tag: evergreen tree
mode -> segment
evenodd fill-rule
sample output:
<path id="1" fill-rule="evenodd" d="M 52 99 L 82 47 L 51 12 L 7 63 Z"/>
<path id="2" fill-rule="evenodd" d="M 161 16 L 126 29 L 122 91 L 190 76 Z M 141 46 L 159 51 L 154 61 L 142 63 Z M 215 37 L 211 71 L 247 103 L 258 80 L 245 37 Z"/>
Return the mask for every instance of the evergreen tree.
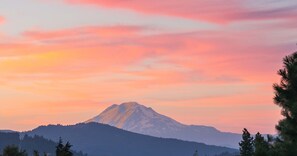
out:
<path id="1" fill-rule="evenodd" d="M 198 156 L 198 151 L 196 150 L 193 156 Z"/>
<path id="2" fill-rule="evenodd" d="M 64 146 L 63 143 L 63 142 L 61 138 L 60 137 L 58 145 L 56 147 L 56 156 L 73 156 L 73 154 L 70 149 L 72 146 L 68 141 Z"/>
<path id="3" fill-rule="evenodd" d="M 73 156 L 73 154 L 70 150 L 70 148 L 73 146 L 68 142 L 67 142 L 64 147 L 63 150 L 64 155 L 62 156 Z"/>
<path id="4" fill-rule="evenodd" d="M 59 138 L 59 141 L 57 146 L 56 147 L 56 156 L 63 156 L 62 153 L 64 147 L 63 142 L 61 138 Z"/>
<path id="5" fill-rule="evenodd" d="M 253 143 L 253 137 L 251 137 L 251 136 L 247 129 L 245 128 L 244 127 L 242 136 L 242 140 L 239 144 L 240 148 L 240 155 L 243 156 L 252 156 L 254 152 Z"/>
<path id="6" fill-rule="evenodd" d="M 254 156 L 269 156 L 268 151 L 269 153 L 269 145 L 267 141 L 265 141 L 264 137 L 258 132 L 255 136 L 254 143 L 254 147 L 255 151 Z"/>
<path id="7" fill-rule="evenodd" d="M 39 156 L 39 152 L 36 150 L 34 150 L 33 155 L 34 156 Z"/>
<path id="8" fill-rule="evenodd" d="M 274 103 L 282 108 L 281 112 L 285 119 L 280 120 L 276 128 L 279 134 L 276 145 L 279 150 L 281 150 L 284 155 L 289 156 L 297 156 L 297 52 L 294 53 L 285 57 L 283 60 L 284 68 L 279 70 L 278 73 L 281 77 L 281 80 L 279 84 L 275 84 L 273 85 L 275 92 Z"/>
<path id="9" fill-rule="evenodd" d="M 267 136 L 267 140 L 269 148 L 268 155 L 271 156 L 286 156 L 282 151 L 279 145 L 279 138 L 274 138 L 273 136 L 269 135 Z"/>

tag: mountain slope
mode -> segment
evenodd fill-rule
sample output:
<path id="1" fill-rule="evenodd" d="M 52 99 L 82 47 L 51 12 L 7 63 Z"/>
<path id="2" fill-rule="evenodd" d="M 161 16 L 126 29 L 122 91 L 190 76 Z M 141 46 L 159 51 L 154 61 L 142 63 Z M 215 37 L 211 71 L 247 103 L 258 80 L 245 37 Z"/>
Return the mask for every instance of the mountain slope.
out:
<path id="1" fill-rule="evenodd" d="M 52 140 L 56 140 L 61 136 L 64 140 L 68 140 L 74 145 L 72 149 L 79 151 L 81 150 L 88 154 L 88 156 L 114 156 L 119 155 L 140 156 L 138 155 L 147 156 L 161 156 L 168 155 L 172 156 L 189 155 L 193 155 L 194 151 L 198 149 L 200 155 L 205 155 L 212 156 L 226 151 L 232 153 L 237 151 L 237 150 L 224 147 L 212 146 L 199 143 L 178 140 L 176 139 L 166 139 L 153 137 L 126 131 L 107 125 L 95 123 L 89 123 L 87 124 L 80 124 L 68 126 L 55 125 L 43 126 L 37 128 L 29 132 L 26 132 L 26 134 L 31 135 L 39 135 Z"/>
<path id="2" fill-rule="evenodd" d="M 129 102 L 118 105 L 115 104 L 109 107 L 100 114 L 94 118 L 90 119 L 85 122 L 86 123 L 94 122 L 107 124 L 118 128 L 137 133 L 159 137 L 170 138 L 174 138 L 191 141 L 201 142 L 212 145 L 225 146 L 227 147 L 238 148 L 238 142 L 242 139 L 240 134 L 221 132 L 216 129 L 212 127 L 206 126 L 190 125 L 186 125 L 178 122 L 170 118 L 160 114 L 156 112 L 151 108 L 146 107 L 135 102 Z"/>

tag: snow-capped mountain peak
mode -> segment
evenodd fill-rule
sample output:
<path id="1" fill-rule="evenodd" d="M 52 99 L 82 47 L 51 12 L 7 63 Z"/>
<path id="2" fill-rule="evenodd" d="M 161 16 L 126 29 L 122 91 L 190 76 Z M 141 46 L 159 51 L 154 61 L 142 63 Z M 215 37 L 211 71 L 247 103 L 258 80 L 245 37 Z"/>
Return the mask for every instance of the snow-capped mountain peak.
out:
<path id="1" fill-rule="evenodd" d="M 137 103 L 138 102 L 127 102 L 119 105 L 115 104 L 109 107 L 100 114 L 97 116 L 85 122 L 87 122 L 87 123 L 91 122 L 95 122 L 107 124 L 123 129 L 131 131 L 145 134 L 149 134 L 153 132 L 158 134 L 161 128 L 161 131 L 166 131 L 167 127 L 168 128 L 182 127 L 185 126 L 170 118 L 160 114 L 156 112 L 151 108 Z"/>
<path id="2" fill-rule="evenodd" d="M 86 121 L 85 123 L 94 122 L 106 124 L 122 129 L 133 132 L 148 135 L 159 137 L 168 138 L 175 138 L 185 140 L 201 142 L 208 144 L 218 145 L 223 146 L 233 147 L 237 148 L 241 137 L 241 135 L 237 134 L 221 132 L 213 127 L 205 126 L 186 125 L 178 122 L 173 119 L 158 113 L 151 108 L 140 104 L 136 102 L 128 102 L 120 104 L 115 104 L 105 109 L 102 113 L 95 117 L 91 119 Z"/>

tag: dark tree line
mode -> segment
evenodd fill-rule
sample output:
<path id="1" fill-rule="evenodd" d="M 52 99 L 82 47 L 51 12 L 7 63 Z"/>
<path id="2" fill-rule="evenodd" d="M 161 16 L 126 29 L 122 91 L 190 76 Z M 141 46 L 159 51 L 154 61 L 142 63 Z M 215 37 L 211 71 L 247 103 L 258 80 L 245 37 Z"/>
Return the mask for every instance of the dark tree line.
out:
<path id="1" fill-rule="evenodd" d="M 240 155 L 243 156 L 297 156 L 297 52 L 283 58 L 283 69 L 278 70 L 278 73 L 281 77 L 280 84 L 273 84 L 274 92 L 274 103 L 280 107 L 281 107 L 281 113 L 284 118 L 277 123 L 276 128 L 278 136 L 274 138 L 274 137 L 268 135 L 266 139 L 259 133 L 256 134 L 254 139 L 245 128 L 243 131 L 242 140 L 239 144 L 240 146 Z"/>
<path id="2" fill-rule="evenodd" d="M 55 155 L 57 146 L 62 147 L 59 144 L 53 141 L 47 139 L 41 136 L 33 135 L 35 136 L 28 136 L 26 133 L 22 138 L 19 133 L 1 133 L 0 131 L 0 156 L 3 156 L 3 152 L 5 148 L 9 151 L 18 151 L 22 150 L 27 152 L 22 152 L 23 154 L 31 156 L 42 156 L 51 155 L 51 156 Z M 67 148 L 63 148 L 63 150 L 68 149 L 73 153 L 73 156 L 85 156 L 87 155 L 82 152 L 77 152 L 70 149 L 71 147 L 70 143 L 66 143 L 63 147 L 65 146 Z M 18 150 L 15 149 L 18 148 Z M 61 143 L 63 142 L 58 142 Z"/>
<path id="3" fill-rule="evenodd" d="M 61 138 L 60 138 L 59 142 L 56 147 L 56 156 L 73 156 L 73 152 L 71 150 L 72 145 L 68 142 L 65 144 L 63 144 L 63 142 Z M 24 156 L 28 156 L 28 153 L 24 150 L 20 149 L 19 147 L 14 145 L 11 145 L 4 148 L 3 151 L 2 155 L 0 153 L 0 156 Z M 47 156 L 48 154 L 44 152 L 44 153 L 41 154 L 36 150 L 33 151 L 33 156 Z"/>
<path id="4" fill-rule="evenodd" d="M 253 138 L 246 128 L 244 128 L 242 136 L 242 141 L 239 143 L 240 147 L 240 155 L 243 156 L 272 156 L 277 155 L 273 149 L 272 147 L 273 143 L 273 137 L 269 135 L 268 135 L 266 139 L 258 132 Z"/>
<path id="5" fill-rule="evenodd" d="M 17 146 L 11 145 L 13 146 L 7 146 L 3 151 L 3 156 L 28 156 L 27 152 L 24 150 L 20 150 Z"/>

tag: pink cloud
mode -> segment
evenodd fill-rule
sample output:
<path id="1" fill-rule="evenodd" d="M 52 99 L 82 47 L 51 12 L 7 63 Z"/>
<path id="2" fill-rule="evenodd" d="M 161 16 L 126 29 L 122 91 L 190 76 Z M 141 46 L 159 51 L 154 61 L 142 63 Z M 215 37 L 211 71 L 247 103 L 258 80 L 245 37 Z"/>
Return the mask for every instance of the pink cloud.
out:
<path id="1" fill-rule="evenodd" d="M 246 121 L 247 113 L 261 114 L 257 111 L 241 109 L 248 105 L 260 105 L 264 108 L 270 108 L 272 90 L 271 85 L 278 80 L 276 73 L 277 69 L 281 67 L 281 59 L 287 51 L 282 47 L 287 39 L 287 34 L 270 37 L 271 29 L 264 30 L 250 29 L 239 31 L 231 29 L 222 31 L 218 30 L 171 34 L 142 34 L 146 27 L 124 26 L 103 27 L 91 26 L 48 31 L 42 30 L 33 30 L 24 32 L 21 37 L 9 40 L 0 45 L 4 50 L 0 52 L 0 82 L 5 90 L 0 90 L 0 94 L 10 91 L 19 98 L 5 100 L 1 99 L 1 103 L 11 103 L 15 105 L 22 104 L 24 100 L 28 103 L 45 103 L 54 110 L 58 109 L 56 105 L 62 101 L 70 105 L 74 100 L 75 111 L 84 106 L 84 102 L 108 100 L 110 103 L 127 101 L 127 100 L 151 102 L 158 108 L 160 104 L 166 103 L 172 107 L 183 104 L 185 110 L 193 107 L 199 110 L 210 108 L 235 108 L 239 111 L 245 111 L 240 118 Z M 170 115 L 184 122 L 193 121 L 209 123 L 225 130 L 229 130 L 221 122 L 231 123 L 238 122 L 235 126 L 236 130 L 243 126 L 237 120 L 233 120 L 234 116 L 239 114 L 234 110 L 230 109 L 225 112 L 228 116 L 223 120 L 216 120 L 226 114 L 220 114 L 214 117 L 199 116 L 186 118 L 173 113 Z M 251 124 L 252 120 L 244 122 L 264 131 L 272 131 L 274 125 L 266 126 L 259 126 Z M 26 100 L 27 94 L 17 95 L 18 92 L 30 93 L 34 98 Z M 264 115 L 276 118 L 274 114 L 269 116 L 269 112 L 277 112 L 268 110 Z M 80 121 L 82 116 L 78 116 L 70 121 Z M 207 111 L 197 111 L 197 114 L 203 113 Z M 88 108 L 95 108 L 94 104 Z M 210 113 L 216 114 L 217 110 Z"/>
<path id="2" fill-rule="evenodd" d="M 41 73 L 48 72 L 57 75 L 61 74 L 65 77 L 69 75 L 82 76 L 94 73 L 110 71 L 117 72 L 124 72 L 133 75 L 150 77 L 150 83 L 141 81 L 142 84 L 153 84 L 158 81 L 164 83 L 189 82 L 201 82 L 220 83 L 233 82 L 234 80 L 247 81 L 267 81 L 265 75 L 274 74 L 278 67 L 277 59 L 282 57 L 285 53 L 278 53 L 281 49 L 270 46 L 269 42 L 275 42 L 273 38 L 266 38 L 266 32 L 259 30 L 249 30 L 240 32 L 234 31 L 201 31 L 188 33 L 176 34 L 142 35 L 142 33 L 147 28 L 138 26 L 119 26 L 105 27 L 89 26 L 51 31 L 33 30 L 24 32 L 25 42 L 18 44 L 19 43 L 2 44 L 2 48 L 7 49 L 7 51 L 28 55 L 32 54 L 34 58 L 26 57 L 22 60 L 10 60 L 11 63 L 5 65 L 4 71 L 11 71 L 16 70 L 20 73 L 27 73 L 34 72 Z M 144 67 L 142 72 L 126 71 L 130 66 L 135 66 L 148 58 L 161 58 L 156 63 L 156 68 L 151 68 Z M 43 66 L 27 65 L 34 60 L 44 62 L 45 60 L 50 61 Z M 49 53 L 57 55 L 52 58 L 41 57 L 46 56 Z M 171 72 L 167 67 L 178 67 L 180 71 L 173 68 Z M 168 75 L 172 75 L 170 81 L 166 80 Z M 162 69 L 157 67 L 166 65 L 166 69 Z M 278 55 L 268 55 L 275 52 Z M 28 68 L 19 68 L 24 65 Z M 249 40 L 249 44 L 245 43 Z"/>
<path id="3" fill-rule="evenodd" d="M 259 5 L 262 9 L 255 7 L 248 7 L 249 4 L 254 3 L 253 1 L 245 0 L 230 0 L 226 1 L 218 0 L 207 1 L 201 0 L 189 0 L 179 1 L 181 0 L 164 1 L 150 0 L 152 1 L 142 0 L 131 0 L 127 1 L 115 0 L 64 0 L 71 4 L 86 4 L 102 6 L 113 8 L 128 9 L 143 13 L 154 14 L 167 15 L 180 17 L 213 22 L 218 23 L 226 23 L 235 21 L 248 20 L 252 20 L 279 19 L 277 18 L 286 19 L 291 18 L 296 19 L 295 15 L 297 12 L 295 8 L 290 5 L 283 7 L 270 7 L 266 4 L 271 4 L 276 2 L 267 1 L 264 6 L 264 4 L 259 3 Z M 275 5 L 281 5 L 277 3 Z"/>
<path id="4" fill-rule="evenodd" d="M 45 31 L 39 30 L 27 31 L 23 33 L 23 36 L 34 39 L 41 40 L 45 39 L 46 40 L 53 39 L 66 38 L 70 38 L 80 36 L 92 35 L 104 38 L 109 37 L 116 37 L 134 35 L 143 31 L 147 28 L 144 27 L 136 26 L 89 26 L 85 27 L 79 27 L 61 30 L 53 31 Z"/>
<path id="5" fill-rule="evenodd" d="M 5 18 L 2 16 L 0 16 L 0 24 L 3 24 L 5 22 Z"/>

